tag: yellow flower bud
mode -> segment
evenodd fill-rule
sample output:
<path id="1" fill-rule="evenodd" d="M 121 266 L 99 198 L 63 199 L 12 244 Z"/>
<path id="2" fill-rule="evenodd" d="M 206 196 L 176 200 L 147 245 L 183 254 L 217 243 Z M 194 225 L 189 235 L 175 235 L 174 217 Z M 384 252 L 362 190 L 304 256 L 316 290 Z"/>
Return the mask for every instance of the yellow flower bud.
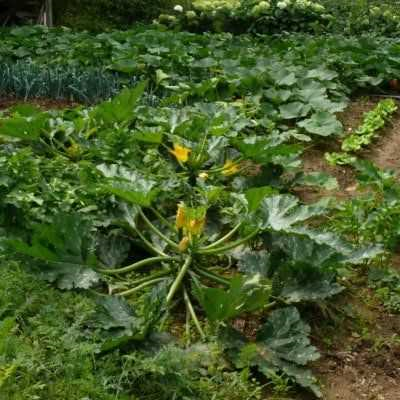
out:
<path id="1" fill-rule="evenodd" d="M 185 225 L 186 220 L 185 211 L 185 204 L 182 202 L 178 204 L 178 206 L 176 216 L 176 225 L 177 229 L 180 229 L 184 227 Z"/>
<path id="2" fill-rule="evenodd" d="M 179 251 L 181 252 L 185 252 L 188 248 L 190 243 L 190 240 L 186 235 L 180 242 L 178 246 Z"/>
<path id="3" fill-rule="evenodd" d="M 208 173 L 204 172 L 203 172 L 199 174 L 199 178 L 204 179 L 202 180 L 206 180 L 209 176 Z"/>

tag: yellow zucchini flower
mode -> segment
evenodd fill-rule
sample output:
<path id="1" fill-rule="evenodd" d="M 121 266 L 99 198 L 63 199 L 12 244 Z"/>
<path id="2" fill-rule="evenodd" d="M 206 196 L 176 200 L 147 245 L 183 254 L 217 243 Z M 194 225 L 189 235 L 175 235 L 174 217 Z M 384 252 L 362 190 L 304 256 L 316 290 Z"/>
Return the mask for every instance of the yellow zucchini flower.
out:
<path id="1" fill-rule="evenodd" d="M 184 163 L 188 161 L 191 151 L 191 149 L 187 148 L 176 143 L 173 144 L 174 149 L 169 151 L 171 152 L 170 153 L 174 155 L 179 162 Z"/>
<path id="2" fill-rule="evenodd" d="M 179 229 L 183 228 L 185 225 L 186 218 L 185 211 L 185 204 L 182 202 L 178 204 L 178 206 L 176 216 L 176 228 Z"/>
<path id="3" fill-rule="evenodd" d="M 228 176 L 233 175 L 239 172 L 239 164 L 231 160 L 227 160 L 224 165 L 223 167 L 222 174 L 226 176 Z"/>

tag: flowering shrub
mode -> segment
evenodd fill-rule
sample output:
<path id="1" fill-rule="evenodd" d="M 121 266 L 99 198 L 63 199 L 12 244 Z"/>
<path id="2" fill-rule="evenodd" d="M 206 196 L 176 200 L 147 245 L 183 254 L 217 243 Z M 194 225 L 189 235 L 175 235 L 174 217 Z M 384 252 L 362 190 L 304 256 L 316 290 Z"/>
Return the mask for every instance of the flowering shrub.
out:
<path id="1" fill-rule="evenodd" d="M 235 33 L 253 32 L 262 33 L 278 33 L 289 31 L 309 32 L 313 33 L 332 32 L 360 33 L 372 31 L 387 35 L 395 35 L 400 32 L 400 16 L 393 10 L 384 5 L 371 7 L 364 6 L 359 9 L 355 9 L 351 2 L 339 2 L 328 0 L 194 0 L 189 7 L 175 6 L 170 15 L 165 14 L 160 16 L 156 22 L 170 27 L 194 31 L 214 31 L 218 32 L 227 31 Z"/>
<path id="2" fill-rule="evenodd" d="M 285 31 L 324 31 L 332 16 L 327 13 L 325 8 L 319 1 L 303 0 L 277 0 L 194 0 L 190 9 L 185 10 L 181 7 L 174 7 L 172 15 L 161 15 L 156 22 L 172 27 L 177 27 L 197 31 L 231 31 L 239 34 L 248 31 L 264 33 L 271 33 Z"/>

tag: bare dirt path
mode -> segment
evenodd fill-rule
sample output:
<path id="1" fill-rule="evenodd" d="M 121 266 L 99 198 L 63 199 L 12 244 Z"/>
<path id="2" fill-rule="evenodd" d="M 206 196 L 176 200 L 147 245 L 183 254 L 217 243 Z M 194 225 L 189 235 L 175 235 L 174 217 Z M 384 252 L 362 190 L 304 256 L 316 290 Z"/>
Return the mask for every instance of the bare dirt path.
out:
<path id="1" fill-rule="evenodd" d="M 323 352 L 323 356 L 317 368 L 317 373 L 324 384 L 324 399 L 329 400 L 400 400 L 400 316 L 391 314 L 373 301 L 371 295 L 365 290 L 361 290 L 364 300 L 368 298 L 369 304 L 358 304 L 361 298 L 351 300 L 353 306 L 357 307 L 359 317 L 353 330 L 346 329 L 342 336 L 336 337 L 335 344 L 327 351 Z"/>

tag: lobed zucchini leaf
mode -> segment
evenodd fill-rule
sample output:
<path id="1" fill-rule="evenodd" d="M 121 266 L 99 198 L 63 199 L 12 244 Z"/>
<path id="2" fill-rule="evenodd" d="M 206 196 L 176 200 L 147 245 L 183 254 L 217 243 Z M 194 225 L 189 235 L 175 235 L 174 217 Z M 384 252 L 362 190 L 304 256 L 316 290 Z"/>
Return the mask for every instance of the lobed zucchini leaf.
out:
<path id="1" fill-rule="evenodd" d="M 6 241 L 13 251 L 34 261 L 35 265 L 39 268 L 39 274 L 42 278 L 51 282 L 55 282 L 60 289 L 71 289 L 76 288 L 87 289 L 100 282 L 100 275 L 92 268 L 98 264 L 94 253 L 93 241 L 91 233 L 91 226 L 87 221 L 83 221 L 78 215 L 71 215 L 61 214 L 56 216 L 51 224 L 38 224 L 34 228 L 30 243 L 19 240 L 10 240 Z"/>
<path id="2" fill-rule="evenodd" d="M 303 322 L 298 311 L 295 307 L 288 307 L 272 311 L 266 323 L 258 330 L 255 341 L 249 340 L 234 328 L 226 328 L 221 335 L 221 342 L 229 357 L 237 368 L 255 367 L 268 378 L 281 371 L 298 384 L 311 391 L 318 397 L 322 395 L 316 379 L 309 370 L 305 368 L 308 363 L 317 360 L 320 356 L 316 348 L 309 343 L 310 326 Z"/>
<path id="3" fill-rule="evenodd" d="M 243 313 L 257 310 L 267 305 L 270 292 L 270 286 L 262 283 L 259 276 L 254 276 L 249 278 L 238 276 L 230 279 L 230 287 L 226 290 L 219 288 L 206 287 L 197 285 L 194 291 L 198 300 L 205 311 L 209 320 L 213 322 L 220 321 L 225 321 L 233 318 Z"/>

